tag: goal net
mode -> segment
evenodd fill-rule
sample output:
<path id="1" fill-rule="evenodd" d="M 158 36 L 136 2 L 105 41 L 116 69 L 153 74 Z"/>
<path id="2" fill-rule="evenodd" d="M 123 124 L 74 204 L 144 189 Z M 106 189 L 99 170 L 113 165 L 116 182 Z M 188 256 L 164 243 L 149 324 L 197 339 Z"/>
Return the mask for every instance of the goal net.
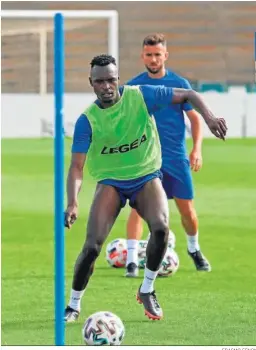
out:
<path id="1" fill-rule="evenodd" d="M 10 127 L 16 122 L 15 118 L 20 118 L 23 122 L 16 137 L 42 136 L 46 134 L 52 133 L 53 113 L 52 109 L 53 98 L 52 94 L 54 85 L 53 76 L 54 27 L 53 22 L 54 11 L 1 11 L 2 27 L 1 33 L 2 45 L 1 57 L 2 63 L 2 137 L 15 137 Z M 111 53 L 118 61 L 118 28 L 117 13 L 113 11 L 62 11 L 65 22 L 65 94 L 74 94 L 73 99 L 79 98 L 77 94 L 84 94 L 84 102 L 78 106 L 86 109 L 87 96 L 92 92 L 88 82 L 89 66 L 92 57 L 104 53 Z M 70 124 L 68 134 L 72 132 L 73 121 L 68 120 L 76 111 L 76 106 L 73 111 L 66 114 L 65 124 Z M 77 105 L 74 100 L 67 104 L 68 109 Z M 40 127 L 40 131 L 34 131 L 35 123 Z M 34 110 L 36 115 L 31 115 Z M 27 127 L 30 123 L 31 130 Z"/>

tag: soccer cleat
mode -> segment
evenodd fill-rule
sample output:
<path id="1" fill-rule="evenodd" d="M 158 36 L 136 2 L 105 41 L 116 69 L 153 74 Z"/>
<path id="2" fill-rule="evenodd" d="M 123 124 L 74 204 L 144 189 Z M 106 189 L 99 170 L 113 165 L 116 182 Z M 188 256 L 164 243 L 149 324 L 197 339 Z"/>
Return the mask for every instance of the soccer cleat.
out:
<path id="1" fill-rule="evenodd" d="M 75 310 L 69 306 L 67 306 L 65 310 L 64 318 L 65 322 L 74 322 L 78 319 L 79 315 L 79 311 Z"/>
<path id="2" fill-rule="evenodd" d="M 150 319 L 155 320 L 159 320 L 163 318 L 163 312 L 157 300 L 156 296 L 155 291 L 154 291 L 150 293 L 144 293 L 140 292 L 140 287 L 137 294 L 137 297 L 136 297 L 139 304 L 143 304 L 145 311 L 145 315 Z"/>
<path id="3" fill-rule="evenodd" d="M 133 263 L 129 263 L 126 268 L 126 272 L 125 277 L 129 277 L 131 278 L 138 277 L 139 271 L 138 267 L 135 263 L 131 262 Z"/>
<path id="4" fill-rule="evenodd" d="M 200 250 L 193 253 L 192 253 L 188 251 L 188 254 L 192 259 L 195 265 L 197 270 L 200 271 L 205 271 L 210 272 L 211 270 L 211 266 L 209 262 L 207 260 L 202 254 Z"/>

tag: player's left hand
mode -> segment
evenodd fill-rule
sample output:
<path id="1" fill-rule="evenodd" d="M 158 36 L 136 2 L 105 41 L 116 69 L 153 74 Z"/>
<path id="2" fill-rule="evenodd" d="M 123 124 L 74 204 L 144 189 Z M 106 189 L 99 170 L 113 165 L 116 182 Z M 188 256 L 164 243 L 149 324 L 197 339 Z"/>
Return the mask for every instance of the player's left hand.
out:
<path id="1" fill-rule="evenodd" d="M 196 172 L 200 170 L 202 166 L 202 156 L 201 151 L 200 151 L 193 149 L 191 152 L 189 157 L 191 170 L 192 170 Z"/>

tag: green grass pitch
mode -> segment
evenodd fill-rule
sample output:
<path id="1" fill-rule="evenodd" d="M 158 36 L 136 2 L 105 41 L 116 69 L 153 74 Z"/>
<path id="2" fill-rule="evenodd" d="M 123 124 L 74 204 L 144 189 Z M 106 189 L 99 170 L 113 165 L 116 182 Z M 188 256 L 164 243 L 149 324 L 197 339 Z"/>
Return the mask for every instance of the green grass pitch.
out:
<path id="1" fill-rule="evenodd" d="M 81 316 L 78 323 L 66 325 L 66 345 L 82 345 L 81 330 L 84 320 L 93 312 L 107 310 L 116 313 L 124 322 L 126 329 L 125 345 L 256 345 L 256 271 L 256 226 L 255 222 L 256 204 L 256 139 L 235 139 L 224 142 L 217 140 L 205 140 L 203 149 L 204 164 L 200 173 L 193 175 L 196 191 L 196 206 L 200 221 L 200 241 L 203 252 L 209 258 L 213 269 L 211 273 L 197 273 L 186 252 L 186 240 L 174 204 L 170 202 L 171 226 L 176 235 L 178 252 L 180 259 L 180 267 L 176 275 L 170 278 L 156 280 L 158 296 L 164 311 L 164 320 L 157 322 L 150 321 L 144 316 L 143 309 L 135 300 L 135 295 L 143 276 L 142 270 L 138 279 L 124 279 L 124 269 L 110 269 L 105 260 L 105 245 L 97 264 L 96 269 L 83 299 Z M 54 345 L 54 285 L 53 273 L 54 269 L 53 192 L 53 141 L 49 139 L 36 140 L 2 140 L 2 345 Z M 94 191 L 95 184 L 86 173 L 80 199 L 80 217 L 71 230 L 66 232 L 66 300 L 69 296 L 74 262 L 84 240 L 86 220 Z M 125 227 L 129 209 L 128 205 L 121 213 L 108 240 L 125 236 Z M 66 140 L 66 169 L 69 165 L 71 140 Z M 144 237 L 149 233 L 145 227 Z"/>

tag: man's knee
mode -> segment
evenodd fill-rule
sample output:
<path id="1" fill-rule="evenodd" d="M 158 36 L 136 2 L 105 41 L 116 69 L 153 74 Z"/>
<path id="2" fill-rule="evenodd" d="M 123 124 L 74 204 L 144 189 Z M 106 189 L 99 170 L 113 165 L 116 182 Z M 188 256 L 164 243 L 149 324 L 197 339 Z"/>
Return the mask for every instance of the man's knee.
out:
<path id="1" fill-rule="evenodd" d="M 150 224 L 150 230 L 153 235 L 164 236 L 168 237 L 169 231 L 169 218 L 167 212 L 166 214 L 162 214 L 157 217 L 153 218 L 151 223 Z"/>
<path id="2" fill-rule="evenodd" d="M 102 245 L 103 244 L 99 243 L 93 242 L 95 243 L 86 243 L 83 248 L 83 250 L 82 250 L 84 255 L 88 260 L 88 261 L 92 262 L 96 260 L 99 255 L 101 251 Z"/>

